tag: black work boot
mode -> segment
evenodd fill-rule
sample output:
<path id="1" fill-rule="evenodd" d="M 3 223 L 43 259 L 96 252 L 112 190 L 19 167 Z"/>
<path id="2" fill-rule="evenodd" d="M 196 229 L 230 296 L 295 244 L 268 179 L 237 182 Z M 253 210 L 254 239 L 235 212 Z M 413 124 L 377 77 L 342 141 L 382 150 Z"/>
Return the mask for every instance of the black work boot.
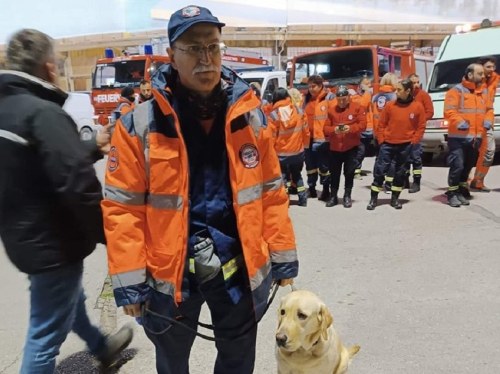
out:
<path id="1" fill-rule="evenodd" d="M 338 204 L 337 190 L 333 189 L 332 189 L 330 198 L 328 200 L 326 204 L 326 207 L 332 207 Z"/>
<path id="2" fill-rule="evenodd" d="M 448 205 L 450 205 L 452 207 L 461 207 L 462 204 L 458 198 L 456 193 L 451 191 L 446 192 L 448 200 Z"/>
<path id="3" fill-rule="evenodd" d="M 458 191 L 460 195 L 462 195 L 465 199 L 469 200 L 472 199 L 472 196 L 469 189 L 468 188 L 464 186 L 460 186 Z M 470 205 L 468 204 L 462 204 L 465 205 Z"/>
<path id="4" fill-rule="evenodd" d="M 328 201 L 330 197 L 330 189 L 328 184 L 324 184 L 323 187 L 323 189 L 319 198 L 318 199 L 318 200 L 323 201 Z"/>
<path id="5" fill-rule="evenodd" d="M 458 199 L 461 204 L 466 206 L 470 205 L 470 203 L 468 199 L 460 192 L 460 189 L 459 191 L 455 193 L 456 198 Z"/>
<path id="6" fill-rule="evenodd" d="M 304 207 L 308 206 L 307 205 L 307 195 L 305 191 L 303 191 L 298 193 L 298 205 Z"/>
<path id="7" fill-rule="evenodd" d="M 374 210 L 377 205 L 378 196 L 378 192 L 372 190 L 371 192 L 371 196 L 369 204 L 367 206 L 367 210 Z"/>
<path id="8" fill-rule="evenodd" d="M 353 190 L 349 189 L 345 189 L 345 191 L 343 199 L 343 205 L 345 208 L 349 208 L 352 207 L 351 191 Z"/>
<path id="9" fill-rule="evenodd" d="M 402 205 L 399 200 L 399 197 L 401 192 L 399 191 L 392 191 L 391 200 L 390 205 L 396 209 L 402 209 Z"/>
<path id="10" fill-rule="evenodd" d="M 310 186 L 308 189 L 307 193 L 307 197 L 312 198 L 317 198 L 317 192 L 315 188 Z"/>
<path id="11" fill-rule="evenodd" d="M 95 353 L 96 358 L 100 363 L 102 369 L 106 369 L 112 367 L 120 358 L 122 351 L 129 345 L 132 340 L 133 336 L 133 329 L 129 323 L 120 328 L 116 333 L 109 335 L 106 339 L 104 347 L 100 351 Z"/>
<path id="12" fill-rule="evenodd" d="M 421 178 L 419 177 L 414 177 L 413 183 L 412 183 L 410 188 L 409 189 L 409 193 L 415 193 L 420 191 L 420 184 Z"/>

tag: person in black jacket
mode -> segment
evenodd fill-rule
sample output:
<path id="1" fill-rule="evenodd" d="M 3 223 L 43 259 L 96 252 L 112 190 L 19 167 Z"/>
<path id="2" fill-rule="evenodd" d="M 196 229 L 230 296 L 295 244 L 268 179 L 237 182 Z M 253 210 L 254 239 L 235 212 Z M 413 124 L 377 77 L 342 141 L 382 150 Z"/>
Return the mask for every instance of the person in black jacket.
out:
<path id="1" fill-rule="evenodd" d="M 103 366 L 110 366 L 132 339 L 132 329 L 127 325 L 115 334 L 107 337 L 89 321 L 84 303 L 85 297 L 82 286 L 83 259 L 93 251 L 97 243 L 105 243 L 100 205 L 102 197 L 101 186 L 95 174 L 93 163 L 99 154 L 98 147 L 108 147 L 109 133 L 98 134 L 97 144 L 85 144 L 80 141 L 75 123 L 61 107 L 67 95 L 55 86 L 58 73 L 52 38 L 38 31 L 25 28 L 13 35 L 8 44 L 6 56 L 6 70 L 0 71 L 0 235 L 10 259 L 19 270 L 29 275 L 31 306 L 27 340 L 25 345 L 21 373 L 54 373 L 55 359 L 62 343 L 71 329 L 80 336 Z"/>

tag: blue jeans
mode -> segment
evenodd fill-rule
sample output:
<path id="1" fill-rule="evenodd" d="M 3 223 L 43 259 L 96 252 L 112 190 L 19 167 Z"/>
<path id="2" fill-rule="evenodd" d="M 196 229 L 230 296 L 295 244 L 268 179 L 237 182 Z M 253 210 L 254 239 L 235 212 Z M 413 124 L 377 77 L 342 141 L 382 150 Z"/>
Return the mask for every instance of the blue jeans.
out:
<path id="1" fill-rule="evenodd" d="M 91 324 L 85 308 L 85 297 L 82 285 L 83 262 L 73 263 L 52 271 L 29 276 L 30 283 L 30 299 L 31 303 L 30 318 L 22 365 L 20 374 L 52 374 L 55 369 L 55 361 L 61 346 L 68 334 L 72 330 L 85 341 L 90 351 L 94 354 L 104 347 L 106 339 L 99 329 Z"/>
<path id="2" fill-rule="evenodd" d="M 151 312 L 161 315 L 177 315 L 176 320 L 192 329 L 197 330 L 197 323 L 203 302 L 206 302 L 210 311 L 212 322 L 215 327 L 213 332 L 216 339 L 217 354 L 213 374 L 253 374 L 254 368 L 257 328 L 250 290 L 246 290 L 243 296 L 237 304 L 233 303 L 226 290 L 222 273 L 216 277 L 200 285 L 196 292 L 191 292 L 190 297 L 176 307 L 173 303 L 172 299 L 157 291 L 152 292 L 151 298 L 142 319 L 145 332 L 156 348 L 156 368 L 158 374 L 189 374 L 189 358 L 195 334 L 176 324 L 172 324 Z M 210 372 L 208 362 L 205 371 Z"/>

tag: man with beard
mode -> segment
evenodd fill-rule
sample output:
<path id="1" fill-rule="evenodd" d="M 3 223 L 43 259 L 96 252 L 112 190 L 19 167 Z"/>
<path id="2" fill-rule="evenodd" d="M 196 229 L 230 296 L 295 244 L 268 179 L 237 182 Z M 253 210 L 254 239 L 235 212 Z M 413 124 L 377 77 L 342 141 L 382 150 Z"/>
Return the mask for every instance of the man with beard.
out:
<path id="1" fill-rule="evenodd" d="M 148 80 L 143 79 L 140 83 L 140 91 L 139 102 L 141 103 L 151 99 L 153 97 L 152 95 L 151 82 Z"/>
<path id="2" fill-rule="evenodd" d="M 477 162 L 478 154 L 481 143 L 486 134 L 486 130 L 492 125 L 487 119 L 493 109 L 488 107 L 488 97 L 484 83 L 484 67 L 479 64 L 470 64 L 467 68 L 461 83 L 452 88 L 446 93 L 444 105 L 444 119 L 448 121 L 448 144 L 449 152 L 447 161 L 449 166 L 448 183 L 448 204 L 452 207 L 459 207 L 463 205 L 469 205 L 470 193 L 467 180 L 471 170 Z"/>
<path id="3" fill-rule="evenodd" d="M 493 111 L 490 111 L 490 117 L 485 119 L 486 125 L 486 136 L 482 143 L 479 151 L 479 155 L 473 180 L 471 181 L 470 186 L 471 190 L 481 192 L 490 192 L 491 190 L 484 185 L 484 180 L 494 159 L 495 153 L 494 122 L 494 115 Z M 488 93 L 488 107 L 493 107 L 497 88 L 500 80 L 500 76 L 495 72 L 496 68 L 496 58 L 493 56 L 486 56 L 479 59 L 477 62 L 483 66 L 485 75 L 485 81 Z"/>

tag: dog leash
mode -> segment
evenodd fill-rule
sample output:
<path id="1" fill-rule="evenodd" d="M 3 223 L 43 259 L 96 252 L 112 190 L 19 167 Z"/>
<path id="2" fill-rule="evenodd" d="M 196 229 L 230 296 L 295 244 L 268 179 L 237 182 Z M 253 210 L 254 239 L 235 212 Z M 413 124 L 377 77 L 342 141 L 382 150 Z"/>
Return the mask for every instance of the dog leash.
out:
<path id="1" fill-rule="evenodd" d="M 262 316 L 249 327 L 240 334 L 230 339 L 226 338 L 216 338 L 199 332 L 179 321 L 186 320 L 188 319 L 181 316 L 181 318 L 177 319 L 162 315 L 146 308 L 145 304 L 142 304 L 141 309 L 141 315 L 145 315 L 146 312 L 156 317 L 172 323 L 160 332 L 155 332 L 150 329 L 143 323 L 143 327 L 150 333 L 154 335 L 161 335 L 170 329 L 172 325 L 177 325 L 203 339 L 210 341 L 233 341 L 243 336 L 254 328 L 262 319 L 267 312 L 275 297 L 279 288 L 279 282 L 274 282 L 270 298 L 267 303 Z M 212 331 L 214 330 L 213 324 L 207 324 L 197 321 L 196 322 L 197 325 Z M 294 285 L 291 285 L 293 290 Z"/>

